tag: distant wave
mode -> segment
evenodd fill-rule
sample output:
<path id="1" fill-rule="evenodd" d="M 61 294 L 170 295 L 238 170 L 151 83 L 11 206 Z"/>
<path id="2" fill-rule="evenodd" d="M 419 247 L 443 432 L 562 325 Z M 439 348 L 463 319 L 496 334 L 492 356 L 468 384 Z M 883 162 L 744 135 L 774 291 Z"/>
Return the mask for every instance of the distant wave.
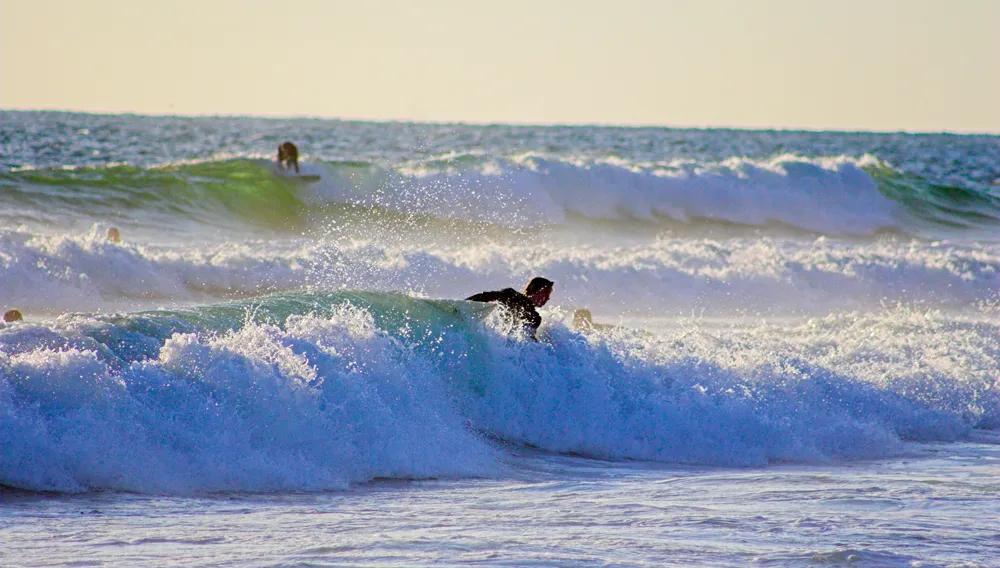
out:
<path id="1" fill-rule="evenodd" d="M 60 216 L 113 221 L 127 216 L 165 227 L 193 222 L 204 227 L 227 223 L 290 232 L 348 222 L 360 207 L 371 222 L 396 222 L 400 215 L 440 222 L 481 223 L 510 228 L 568 225 L 575 221 L 632 223 L 640 225 L 722 223 L 756 228 L 785 227 L 826 235 L 870 235 L 885 231 L 921 236 L 938 229 L 978 229 L 995 227 L 1000 219 L 1000 203 L 988 188 L 950 186 L 898 171 L 872 157 L 807 158 L 785 155 L 761 161 L 738 158 L 709 163 L 679 160 L 667 163 L 559 159 L 531 154 L 504 157 L 468 153 L 439 156 L 387 166 L 371 162 L 326 162 L 302 165 L 306 173 L 322 177 L 317 183 L 304 183 L 277 174 L 270 162 L 261 158 L 230 158 L 141 168 L 127 165 L 46 169 L 17 169 L 0 174 L 6 221 L 12 225 L 46 219 L 56 225 Z"/>

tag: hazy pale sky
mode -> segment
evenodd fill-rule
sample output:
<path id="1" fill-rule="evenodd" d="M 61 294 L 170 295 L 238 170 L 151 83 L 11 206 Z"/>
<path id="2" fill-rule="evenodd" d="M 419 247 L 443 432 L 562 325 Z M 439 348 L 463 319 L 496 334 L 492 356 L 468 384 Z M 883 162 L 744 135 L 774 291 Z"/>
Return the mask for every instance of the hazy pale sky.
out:
<path id="1" fill-rule="evenodd" d="M 387 1 L 383 0 L 0 0 L 0 108 L 179 114 L 315 116 L 351 119 L 539 123 L 565 123 L 980 132 L 1000 132 L 1000 0 L 507 0 L 499 2 L 468 0 Z"/>

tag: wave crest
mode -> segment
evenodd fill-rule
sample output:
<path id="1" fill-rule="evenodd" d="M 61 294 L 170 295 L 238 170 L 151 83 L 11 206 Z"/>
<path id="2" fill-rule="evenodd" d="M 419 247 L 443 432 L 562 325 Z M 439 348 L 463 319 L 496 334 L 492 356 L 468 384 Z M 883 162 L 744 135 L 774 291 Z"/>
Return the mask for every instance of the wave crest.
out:
<path id="1" fill-rule="evenodd" d="M 609 158 L 554 158 L 532 153 L 506 157 L 474 153 L 435 156 L 389 166 L 373 162 L 326 162 L 303 164 L 303 172 L 322 178 L 316 183 L 302 183 L 278 174 L 267 159 L 230 157 L 141 168 L 127 165 L 11 171 L 1 174 L 8 188 L 3 198 L 16 213 L 41 208 L 39 199 L 58 197 L 66 210 L 97 220 L 117 217 L 124 208 L 166 227 L 190 222 L 210 226 L 223 222 L 291 231 L 350 222 L 352 207 L 373 210 L 366 220 L 399 221 L 400 216 L 420 216 L 445 221 L 476 222 L 511 228 L 566 225 L 581 220 L 647 224 L 673 223 L 678 224 L 719 223 L 762 228 L 780 226 L 829 235 L 870 235 L 883 231 L 920 234 L 934 227 L 967 228 L 994 225 L 1000 216 L 997 200 L 981 188 L 943 186 L 897 170 L 871 156 L 815 158 L 783 155 L 763 160 L 732 158 L 719 162 L 692 161 L 638 162 Z"/>

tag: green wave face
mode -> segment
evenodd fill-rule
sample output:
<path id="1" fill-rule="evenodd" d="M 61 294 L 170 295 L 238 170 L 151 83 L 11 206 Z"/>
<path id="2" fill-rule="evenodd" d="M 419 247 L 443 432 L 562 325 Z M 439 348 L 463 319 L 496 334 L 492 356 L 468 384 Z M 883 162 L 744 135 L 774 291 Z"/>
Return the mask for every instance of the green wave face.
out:
<path id="1" fill-rule="evenodd" d="M 146 168 L 127 165 L 11 171 L 0 173 L 1 201 L 11 210 L 32 211 L 58 211 L 62 215 L 73 215 L 100 220 L 132 215 L 157 216 L 176 222 L 193 221 L 210 224 L 233 222 L 278 229 L 299 228 L 306 208 L 297 194 L 302 184 L 276 175 L 266 161 L 240 159 Z"/>
<path id="2" fill-rule="evenodd" d="M 932 182 L 917 175 L 900 172 L 884 165 L 878 165 L 864 168 L 875 181 L 880 192 L 887 197 L 900 204 L 912 215 L 922 221 L 945 228 L 964 229 L 974 229 L 995 228 L 1000 222 L 1000 199 L 989 187 L 964 187 Z"/>

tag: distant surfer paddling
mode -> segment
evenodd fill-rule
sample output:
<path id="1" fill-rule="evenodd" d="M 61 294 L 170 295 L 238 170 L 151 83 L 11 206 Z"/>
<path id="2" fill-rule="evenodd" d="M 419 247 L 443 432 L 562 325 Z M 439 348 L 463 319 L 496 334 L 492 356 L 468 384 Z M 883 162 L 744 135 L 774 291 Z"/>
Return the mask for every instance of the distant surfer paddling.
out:
<path id="1" fill-rule="evenodd" d="M 555 282 L 542 277 L 535 277 L 528 284 L 523 293 L 518 292 L 512 288 L 508 288 L 497 291 L 488 291 L 470 296 L 465 300 L 480 302 L 496 302 L 505 306 L 514 322 L 522 325 L 531 339 L 537 341 L 536 332 L 542 320 L 536 309 L 545 305 L 549 299 Z"/>
<path id="2" fill-rule="evenodd" d="M 579 331 L 605 331 L 613 329 L 615 326 L 604 324 L 594 323 L 591 310 L 584 308 L 576 310 L 573 315 L 573 328 Z"/>
<path id="3" fill-rule="evenodd" d="M 299 173 L 298 156 L 298 151 L 296 146 L 290 141 L 286 141 L 278 145 L 278 152 L 277 159 L 279 167 L 285 169 L 289 169 L 293 167 L 296 173 Z"/>
<path id="4" fill-rule="evenodd" d="M 622 326 L 596 323 L 593 320 L 592 314 L 589 309 L 582 308 L 576 310 L 573 315 L 572 325 L 575 330 L 583 332 L 599 332 L 604 333 L 619 330 L 643 336 L 650 337 L 651 335 L 648 331 L 637 329 L 626 328 Z"/>

